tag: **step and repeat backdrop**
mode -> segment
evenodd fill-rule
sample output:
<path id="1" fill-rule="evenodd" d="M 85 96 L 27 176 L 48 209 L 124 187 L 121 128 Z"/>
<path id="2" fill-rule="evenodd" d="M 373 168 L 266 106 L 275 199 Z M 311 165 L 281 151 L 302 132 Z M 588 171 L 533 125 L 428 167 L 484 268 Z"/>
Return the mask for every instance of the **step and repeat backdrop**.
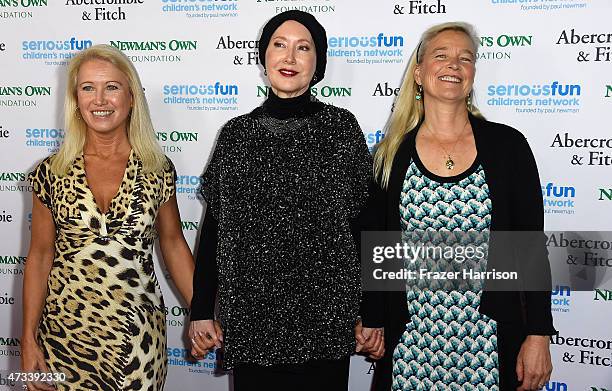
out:
<path id="1" fill-rule="evenodd" d="M 578 269 L 566 283 L 556 284 L 551 298 L 558 335 L 550 339 L 555 370 L 545 390 L 612 390 L 612 291 L 605 288 L 612 265 L 610 234 L 612 227 L 612 31 L 610 24 L 612 1 L 598 0 L 91 0 L 0 0 L 0 319 L 0 389 L 18 389 L 5 375 L 19 368 L 23 271 L 30 238 L 32 194 L 25 175 L 44 157 L 57 150 L 64 136 L 62 109 L 67 61 L 79 50 L 103 42 L 123 50 L 135 64 L 143 81 L 160 145 L 178 168 L 177 194 L 184 233 L 193 249 L 204 207 L 196 195 L 200 177 L 220 127 L 232 117 L 246 113 L 262 103 L 267 93 L 266 81 L 257 56 L 257 38 L 264 23 L 275 14 L 292 8 L 314 13 L 327 30 L 329 40 L 328 67 L 325 79 L 312 90 L 317 99 L 350 109 L 357 116 L 369 147 L 380 141 L 408 60 L 424 29 L 439 22 L 462 20 L 476 25 L 480 39 L 474 100 L 488 119 L 513 126 L 526 134 L 539 166 L 545 205 L 547 230 L 557 231 L 548 242 L 554 270 Z M 230 390 L 231 376 L 221 371 L 222 353 L 210 354 L 204 361 L 191 361 L 185 343 L 189 307 L 180 301 L 162 262 L 158 262 L 157 274 L 163 287 L 167 309 L 169 373 L 166 390 Z M 351 391 L 368 391 L 373 365 L 360 357 L 352 358 Z"/>

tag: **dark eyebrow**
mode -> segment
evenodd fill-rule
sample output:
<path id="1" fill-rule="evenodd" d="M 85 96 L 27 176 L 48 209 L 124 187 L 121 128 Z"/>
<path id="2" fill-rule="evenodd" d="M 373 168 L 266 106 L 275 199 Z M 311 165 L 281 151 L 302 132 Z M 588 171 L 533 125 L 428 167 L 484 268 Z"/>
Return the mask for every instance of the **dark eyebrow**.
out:
<path id="1" fill-rule="evenodd" d="M 314 44 L 313 43 L 311 40 L 304 38 L 300 39 L 299 38 L 298 42 L 306 42 L 310 44 Z M 275 36 L 271 39 L 282 39 L 288 41 L 289 39 L 283 36 L 282 36 L 278 35 L 280 36 Z"/>

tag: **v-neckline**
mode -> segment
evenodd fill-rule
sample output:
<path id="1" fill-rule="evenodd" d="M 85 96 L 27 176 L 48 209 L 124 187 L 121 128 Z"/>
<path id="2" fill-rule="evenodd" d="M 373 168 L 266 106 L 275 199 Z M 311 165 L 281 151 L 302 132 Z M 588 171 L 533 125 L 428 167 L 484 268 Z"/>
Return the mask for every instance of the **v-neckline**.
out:
<path id="1" fill-rule="evenodd" d="M 82 168 L 84 179 L 84 184 L 91 197 L 94 204 L 97 212 L 101 215 L 107 215 L 111 210 L 116 198 L 121 194 L 121 192 L 127 181 L 127 177 L 132 161 L 134 152 L 131 148 L 121 181 L 113 197 L 110 199 L 107 210 L 103 212 L 98 204 L 94 194 L 88 182 L 84 153 L 81 154 Z"/>

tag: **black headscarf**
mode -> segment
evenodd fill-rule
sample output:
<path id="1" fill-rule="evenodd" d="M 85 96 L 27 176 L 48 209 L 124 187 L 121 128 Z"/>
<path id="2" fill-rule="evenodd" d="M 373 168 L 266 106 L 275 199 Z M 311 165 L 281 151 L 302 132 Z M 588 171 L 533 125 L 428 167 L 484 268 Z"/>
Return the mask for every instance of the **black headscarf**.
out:
<path id="1" fill-rule="evenodd" d="M 265 67 L 265 54 L 270 41 L 274 32 L 285 22 L 289 20 L 295 20 L 309 30 L 314 42 L 316 53 L 316 68 L 313 79 L 310 84 L 312 86 L 319 82 L 324 77 L 327 61 L 327 39 L 326 32 L 323 26 L 318 22 L 314 16 L 309 13 L 297 10 L 290 10 L 281 13 L 275 16 L 264 26 L 259 42 L 259 57 L 261 64 Z"/>

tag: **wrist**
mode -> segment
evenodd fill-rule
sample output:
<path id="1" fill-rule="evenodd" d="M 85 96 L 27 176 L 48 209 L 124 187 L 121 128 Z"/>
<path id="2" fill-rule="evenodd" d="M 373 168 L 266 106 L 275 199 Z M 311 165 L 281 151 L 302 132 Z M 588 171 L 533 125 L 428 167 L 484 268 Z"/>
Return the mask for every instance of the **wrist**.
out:
<path id="1" fill-rule="evenodd" d="M 35 332 L 31 332 L 27 333 L 24 332 L 21 337 L 21 339 L 20 341 L 22 345 L 25 344 L 38 344 L 37 338 Z"/>
<path id="2" fill-rule="evenodd" d="M 549 344 L 550 342 L 550 337 L 546 335 L 529 335 L 526 337 L 526 341 L 527 340 L 540 343 L 544 343 Z"/>

